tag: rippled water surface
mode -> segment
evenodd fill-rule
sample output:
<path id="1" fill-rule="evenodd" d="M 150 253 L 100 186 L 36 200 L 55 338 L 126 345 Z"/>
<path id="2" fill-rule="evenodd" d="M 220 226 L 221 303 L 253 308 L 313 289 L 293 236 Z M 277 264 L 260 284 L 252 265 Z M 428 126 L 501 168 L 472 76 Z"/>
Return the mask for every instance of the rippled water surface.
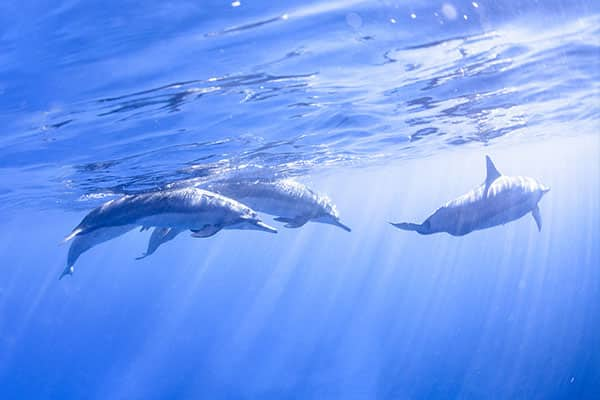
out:
<path id="1" fill-rule="evenodd" d="M 599 386 L 600 222 L 598 160 L 600 153 L 600 3 L 596 1 L 291 1 L 38 1 L 0 3 L 0 221 L 4 221 L 0 249 L 4 278 L 0 280 L 0 398 L 597 398 Z M 56 246 L 88 210 L 115 196 L 231 178 L 295 178 L 331 196 L 352 234 L 316 223 L 263 238 L 260 233 L 228 232 L 206 240 L 174 240 L 144 262 L 133 262 L 132 248 L 143 250 L 147 236 L 131 234 L 86 253 L 74 278 L 57 282 L 68 250 Z M 423 237 L 391 229 L 387 220 L 421 220 L 433 209 L 484 180 L 484 154 L 491 154 L 502 173 L 537 177 L 553 189 L 540 204 L 545 226 L 539 234 L 530 218 L 460 239 L 440 235 Z"/>
<path id="2" fill-rule="evenodd" d="M 80 196 L 130 192 L 161 187 L 175 180 L 195 178 L 207 179 L 257 168 L 269 175 L 301 175 L 337 166 L 358 166 L 400 158 L 420 157 L 457 146 L 480 146 L 538 140 L 581 133 L 595 134 L 598 126 L 599 20 L 594 2 L 533 4 L 470 2 L 445 4 L 352 1 L 342 2 L 232 5 L 226 2 L 115 6 L 101 2 L 38 3 L 22 9 L 16 4 L 4 4 L 0 77 L 2 136 L 0 159 L 3 208 L 18 205 L 73 207 Z M 18 174 L 19 184 L 7 179 Z"/>

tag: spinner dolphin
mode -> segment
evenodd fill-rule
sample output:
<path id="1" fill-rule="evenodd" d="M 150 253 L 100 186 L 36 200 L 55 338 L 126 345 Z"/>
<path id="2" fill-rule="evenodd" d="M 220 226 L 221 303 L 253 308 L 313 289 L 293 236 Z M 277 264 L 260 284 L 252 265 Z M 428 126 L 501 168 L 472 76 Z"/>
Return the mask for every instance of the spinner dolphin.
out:
<path id="1" fill-rule="evenodd" d="M 222 229 L 251 229 L 277 233 L 276 229 L 262 222 L 255 211 L 243 204 L 221 195 L 197 188 L 182 188 L 184 189 L 169 190 L 125 196 L 108 202 L 91 211 L 64 241 L 73 240 L 69 253 L 66 267 L 61 276 L 73 274 L 73 265 L 81 254 L 96 245 L 119 236 L 139 226 L 144 228 L 155 227 L 155 231 L 151 237 L 148 250 L 151 254 L 160 244 L 175 237 L 178 232 L 191 229 L 193 237 L 206 237 L 214 235 Z"/>
<path id="2" fill-rule="evenodd" d="M 538 204 L 543 195 L 551 190 L 531 177 L 513 176 L 505 176 L 498 171 L 489 156 L 486 156 L 487 170 L 486 180 L 483 184 L 467 193 L 445 204 L 437 210 L 421 224 L 409 223 L 391 223 L 396 227 L 403 230 L 414 231 L 424 235 L 442 232 L 446 232 L 455 236 L 461 236 L 476 230 L 484 229 L 503 224 L 518 219 L 527 214 L 531 213 L 540 231 L 542 226 L 542 221 Z"/>

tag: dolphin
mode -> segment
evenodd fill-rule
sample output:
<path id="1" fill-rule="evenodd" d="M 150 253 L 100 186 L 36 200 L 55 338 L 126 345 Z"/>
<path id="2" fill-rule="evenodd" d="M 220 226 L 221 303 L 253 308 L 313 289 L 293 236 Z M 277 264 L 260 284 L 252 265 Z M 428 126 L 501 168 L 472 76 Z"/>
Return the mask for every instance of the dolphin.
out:
<path id="1" fill-rule="evenodd" d="M 445 204 L 437 210 L 421 224 L 409 223 L 390 223 L 395 227 L 404 230 L 417 232 L 424 235 L 442 232 L 446 232 L 454 236 L 462 236 L 476 230 L 484 229 L 503 224 L 520 218 L 530 212 L 541 232 L 542 221 L 538 204 L 543 195 L 551 190 L 532 178 L 519 176 L 504 176 L 497 169 L 489 156 L 486 156 L 487 172 L 486 180 L 483 184 L 467 193 Z"/>
<path id="2" fill-rule="evenodd" d="M 173 238 L 179 233 L 185 230 L 192 230 L 192 237 L 207 237 L 215 234 L 222 229 L 252 229 L 275 233 L 277 230 L 261 221 L 256 212 L 247 206 L 227 197 L 198 188 L 184 188 L 125 196 L 109 201 L 93 210 L 85 216 L 79 225 L 65 238 L 65 242 L 72 241 L 67 260 L 67 265 L 60 278 L 73 273 L 73 265 L 80 255 L 96 245 L 119 236 L 141 225 L 143 229 L 155 226 L 146 255 L 152 254 L 161 243 Z"/>
<path id="3" fill-rule="evenodd" d="M 339 214 L 335 206 L 328 197 L 317 193 L 306 186 L 290 179 L 283 180 L 247 180 L 214 182 L 208 185 L 209 190 L 213 191 L 242 202 L 257 211 L 276 216 L 275 221 L 284 222 L 286 228 L 298 228 L 310 221 L 331 224 L 349 232 L 352 230 L 340 221 Z"/>

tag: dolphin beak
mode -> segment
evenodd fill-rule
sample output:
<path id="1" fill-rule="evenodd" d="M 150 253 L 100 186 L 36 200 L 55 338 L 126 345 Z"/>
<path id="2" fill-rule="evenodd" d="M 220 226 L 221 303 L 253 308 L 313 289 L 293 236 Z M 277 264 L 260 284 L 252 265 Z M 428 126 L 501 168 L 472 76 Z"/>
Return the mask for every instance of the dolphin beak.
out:
<path id="1" fill-rule="evenodd" d="M 348 232 L 351 232 L 351 228 L 345 225 L 338 220 L 335 220 L 332 224 L 339 227 Z"/>
<path id="2" fill-rule="evenodd" d="M 544 194 L 549 192 L 550 191 L 550 187 L 543 187 L 542 189 L 542 193 Z"/>
<path id="3" fill-rule="evenodd" d="M 422 224 L 408 223 L 403 222 L 399 223 L 388 222 L 391 224 L 391 225 L 399 229 L 407 231 L 415 231 L 422 234 L 425 234 L 423 230 Z"/>
<path id="4" fill-rule="evenodd" d="M 261 221 L 257 221 L 255 224 L 255 226 L 259 228 L 258 230 L 260 230 L 272 233 L 276 233 L 278 232 L 276 228 L 270 226 Z"/>

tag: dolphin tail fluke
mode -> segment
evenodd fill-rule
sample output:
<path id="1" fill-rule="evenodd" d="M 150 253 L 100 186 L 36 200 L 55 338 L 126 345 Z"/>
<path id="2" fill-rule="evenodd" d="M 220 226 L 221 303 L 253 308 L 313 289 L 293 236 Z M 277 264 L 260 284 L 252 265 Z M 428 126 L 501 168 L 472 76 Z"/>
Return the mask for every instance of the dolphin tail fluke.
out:
<path id="1" fill-rule="evenodd" d="M 541 231 L 542 225 L 542 220 L 539 207 L 537 205 L 532 211 L 532 215 L 535 221 L 538 228 L 538 231 Z"/>
<path id="2" fill-rule="evenodd" d="M 417 231 L 421 228 L 421 224 L 409 223 L 394 223 L 390 222 L 390 224 L 399 229 L 409 231 Z"/>
<path id="3" fill-rule="evenodd" d="M 71 265 L 72 266 L 67 266 L 63 271 L 59 277 L 59 281 L 60 280 L 64 279 L 62 278 L 68 275 L 72 275 L 74 271 L 74 267 Z"/>

